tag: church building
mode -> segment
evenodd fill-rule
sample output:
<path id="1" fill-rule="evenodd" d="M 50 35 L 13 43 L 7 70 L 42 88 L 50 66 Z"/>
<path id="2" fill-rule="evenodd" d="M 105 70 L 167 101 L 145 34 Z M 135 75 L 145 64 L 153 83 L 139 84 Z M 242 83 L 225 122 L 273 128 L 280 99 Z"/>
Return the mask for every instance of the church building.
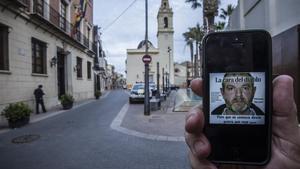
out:
<path id="1" fill-rule="evenodd" d="M 150 41 L 147 41 L 148 45 L 148 54 L 152 57 L 152 61 L 149 65 L 149 82 L 154 82 L 156 85 L 157 79 L 157 63 L 159 63 L 160 85 L 162 85 L 162 79 L 163 75 L 162 74 L 164 70 L 164 77 L 168 76 L 170 84 L 174 84 L 174 59 L 173 55 L 174 47 L 173 43 L 174 43 L 173 13 L 168 0 L 161 0 L 161 4 L 158 12 L 157 19 L 158 24 L 157 37 L 158 45 L 157 49 Z M 144 82 L 144 71 L 145 73 L 144 63 L 142 62 L 142 58 L 145 54 L 146 41 L 144 40 L 138 44 L 137 49 L 127 49 L 127 58 L 126 62 L 127 82 L 128 87 L 131 88 L 132 85 L 137 82 Z"/>

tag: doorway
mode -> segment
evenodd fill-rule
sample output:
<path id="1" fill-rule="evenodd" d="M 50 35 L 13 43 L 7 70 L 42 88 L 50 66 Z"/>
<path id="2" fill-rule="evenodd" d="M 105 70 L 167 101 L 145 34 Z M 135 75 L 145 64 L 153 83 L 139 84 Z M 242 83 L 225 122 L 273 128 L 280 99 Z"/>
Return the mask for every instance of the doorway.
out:
<path id="1" fill-rule="evenodd" d="M 58 49 L 57 56 L 57 77 L 58 93 L 58 97 L 63 96 L 61 95 L 65 94 L 65 56 L 64 52 L 61 52 L 63 51 Z"/>

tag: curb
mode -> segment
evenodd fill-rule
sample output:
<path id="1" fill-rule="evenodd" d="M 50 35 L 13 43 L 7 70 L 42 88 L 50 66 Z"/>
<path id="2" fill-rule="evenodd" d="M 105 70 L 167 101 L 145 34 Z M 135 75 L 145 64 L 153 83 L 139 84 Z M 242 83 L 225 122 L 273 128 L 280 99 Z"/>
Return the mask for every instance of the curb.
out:
<path id="1" fill-rule="evenodd" d="M 185 138 L 184 137 L 166 136 L 158 135 L 148 134 L 133 130 L 122 127 L 121 124 L 128 110 L 129 106 L 129 105 L 127 102 L 121 109 L 117 116 L 115 118 L 112 122 L 110 126 L 112 129 L 122 133 L 125 134 L 133 136 L 151 140 L 160 141 L 167 141 L 184 142 L 185 140 Z"/>

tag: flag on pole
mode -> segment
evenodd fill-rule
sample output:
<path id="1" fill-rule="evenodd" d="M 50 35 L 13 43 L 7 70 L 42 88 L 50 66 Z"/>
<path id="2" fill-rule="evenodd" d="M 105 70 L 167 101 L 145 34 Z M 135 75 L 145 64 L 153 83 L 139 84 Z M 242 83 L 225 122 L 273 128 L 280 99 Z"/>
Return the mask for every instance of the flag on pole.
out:
<path id="1" fill-rule="evenodd" d="M 75 22 L 73 26 L 72 35 L 73 37 L 76 34 L 79 29 L 80 24 L 82 19 L 85 17 L 87 6 L 88 0 L 80 0 L 80 4 L 79 5 L 75 10 Z"/>

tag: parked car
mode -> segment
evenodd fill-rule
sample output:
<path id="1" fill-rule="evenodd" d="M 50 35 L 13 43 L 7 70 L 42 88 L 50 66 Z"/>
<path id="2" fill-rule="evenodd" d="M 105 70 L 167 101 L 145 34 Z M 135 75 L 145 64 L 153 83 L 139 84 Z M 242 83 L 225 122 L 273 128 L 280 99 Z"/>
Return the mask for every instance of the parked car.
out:
<path id="1" fill-rule="evenodd" d="M 173 90 L 178 90 L 180 87 L 176 85 L 171 85 L 170 89 Z"/>
<path id="2" fill-rule="evenodd" d="M 131 104 L 138 101 L 144 101 L 145 97 L 145 93 L 144 90 L 145 86 L 144 83 L 137 83 L 133 85 L 131 91 L 130 90 L 129 103 Z M 149 99 L 153 98 L 152 97 L 152 87 L 149 86 Z"/>

